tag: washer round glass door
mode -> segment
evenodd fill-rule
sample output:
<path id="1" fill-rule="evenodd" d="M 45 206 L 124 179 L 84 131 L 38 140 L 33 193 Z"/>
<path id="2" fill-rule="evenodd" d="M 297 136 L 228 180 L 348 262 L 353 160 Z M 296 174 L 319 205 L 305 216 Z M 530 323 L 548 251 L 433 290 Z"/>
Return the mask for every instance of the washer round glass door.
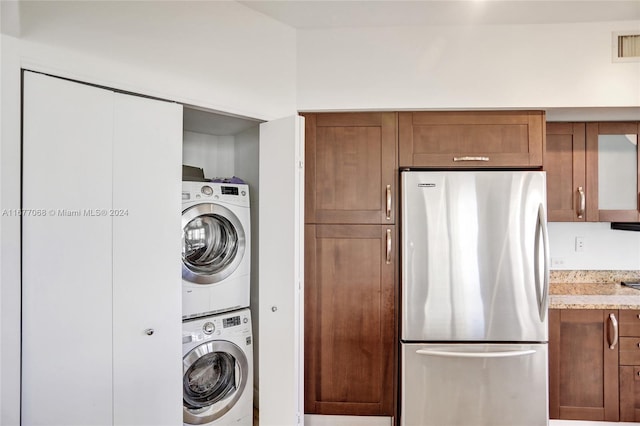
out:
<path id="1" fill-rule="evenodd" d="M 225 207 L 217 204 L 203 203 L 191 207 L 182 212 L 182 276 L 185 280 L 199 284 L 210 284 L 219 282 L 233 273 L 239 265 L 244 255 L 245 247 L 245 233 L 239 220 L 235 214 Z"/>
<path id="2" fill-rule="evenodd" d="M 238 401 L 245 389 L 248 378 L 248 362 L 246 356 L 238 346 L 228 341 L 210 341 L 202 344 L 191 350 L 183 359 L 183 420 L 185 424 L 200 424 L 209 423 L 219 418 L 229 411 Z"/>

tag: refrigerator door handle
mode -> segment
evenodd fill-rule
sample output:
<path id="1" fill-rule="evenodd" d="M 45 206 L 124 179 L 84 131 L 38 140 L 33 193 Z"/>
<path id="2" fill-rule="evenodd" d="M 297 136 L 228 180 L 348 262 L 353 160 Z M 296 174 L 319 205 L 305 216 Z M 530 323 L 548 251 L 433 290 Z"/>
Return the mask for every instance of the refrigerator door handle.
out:
<path id="1" fill-rule="evenodd" d="M 421 349 L 416 351 L 417 354 L 423 355 L 443 357 L 462 358 L 500 358 L 524 356 L 533 354 L 537 351 L 531 349 L 529 350 L 504 351 L 494 352 L 461 352 L 451 351 L 433 350 Z"/>
<path id="2" fill-rule="evenodd" d="M 549 282 L 549 251 L 546 218 L 544 206 L 540 204 L 538 209 L 538 213 L 536 225 L 534 253 L 534 276 L 535 280 L 537 303 L 538 301 L 539 314 L 541 321 L 545 320 L 547 309 L 547 298 Z M 540 272 L 540 237 L 542 237 L 543 245 L 543 276 L 541 281 Z M 542 280 L 542 289 L 541 287 Z"/>

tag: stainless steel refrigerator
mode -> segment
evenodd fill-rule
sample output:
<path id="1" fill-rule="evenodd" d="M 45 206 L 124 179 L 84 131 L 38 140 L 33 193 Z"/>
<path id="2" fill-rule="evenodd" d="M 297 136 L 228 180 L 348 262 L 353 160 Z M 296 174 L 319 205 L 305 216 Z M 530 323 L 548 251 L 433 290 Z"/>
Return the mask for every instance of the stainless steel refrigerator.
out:
<path id="1" fill-rule="evenodd" d="M 401 405 L 400 418 L 402 426 L 539 426 L 548 424 L 548 330 L 547 321 L 548 267 L 549 263 L 546 224 L 546 188 L 544 172 L 522 171 L 458 171 L 436 172 L 402 171 L 402 207 Z"/>

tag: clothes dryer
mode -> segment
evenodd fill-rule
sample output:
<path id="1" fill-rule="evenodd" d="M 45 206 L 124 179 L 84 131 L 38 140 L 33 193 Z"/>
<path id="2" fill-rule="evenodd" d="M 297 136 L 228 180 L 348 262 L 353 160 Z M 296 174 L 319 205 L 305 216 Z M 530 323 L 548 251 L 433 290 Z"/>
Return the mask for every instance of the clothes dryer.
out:
<path id="1" fill-rule="evenodd" d="M 249 187 L 245 184 L 218 183 L 208 182 L 186 182 L 182 183 L 182 200 L 183 204 L 182 219 L 182 318 L 186 319 L 233 310 L 249 306 L 251 255 Z"/>
<path id="2" fill-rule="evenodd" d="M 184 321 L 183 326 L 183 425 L 188 426 L 192 425 L 239 426 L 251 426 L 253 421 L 253 364 L 251 318 L 249 308 L 237 311 Z"/>

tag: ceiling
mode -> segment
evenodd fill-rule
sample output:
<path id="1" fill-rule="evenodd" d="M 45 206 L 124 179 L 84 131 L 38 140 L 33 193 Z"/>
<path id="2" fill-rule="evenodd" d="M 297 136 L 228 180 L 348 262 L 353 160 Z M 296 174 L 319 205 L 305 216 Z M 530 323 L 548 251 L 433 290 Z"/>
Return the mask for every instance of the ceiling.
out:
<path id="1" fill-rule="evenodd" d="M 249 0 L 240 3 L 297 29 L 313 29 L 347 27 L 395 26 L 416 25 L 511 25 L 546 24 L 640 20 L 640 0 L 613 0 L 595 1 L 573 0 L 432 0 L 410 1 L 396 0 L 358 0 L 352 1 L 330 0 Z"/>

